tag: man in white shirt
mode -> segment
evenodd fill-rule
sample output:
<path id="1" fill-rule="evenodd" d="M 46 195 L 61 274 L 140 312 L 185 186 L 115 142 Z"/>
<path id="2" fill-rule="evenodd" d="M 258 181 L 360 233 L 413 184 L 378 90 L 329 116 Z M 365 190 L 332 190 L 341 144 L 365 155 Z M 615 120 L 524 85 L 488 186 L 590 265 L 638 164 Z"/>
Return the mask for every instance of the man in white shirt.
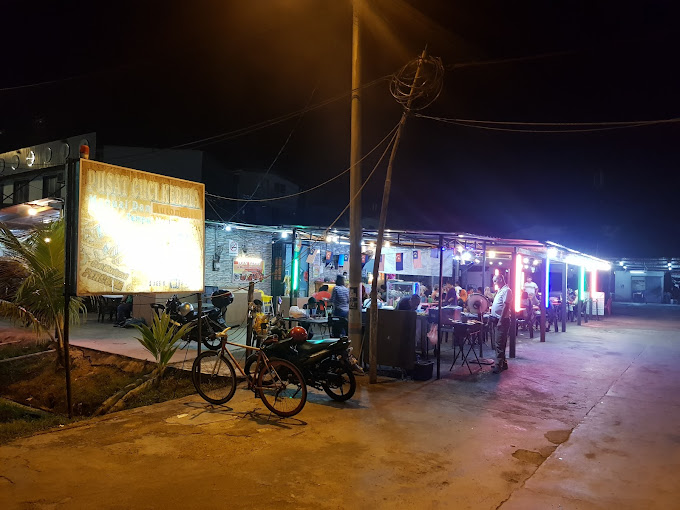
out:
<path id="1" fill-rule="evenodd" d="M 507 284 L 503 275 L 500 274 L 493 277 L 493 283 L 497 285 L 499 289 L 494 298 L 491 308 L 491 314 L 497 321 L 495 328 L 495 347 L 497 360 L 493 372 L 497 374 L 508 369 L 505 353 L 510 325 L 510 317 L 513 298 L 512 291 Z"/>
<path id="2" fill-rule="evenodd" d="M 533 301 L 536 296 L 537 291 L 538 293 L 538 285 L 535 284 L 531 279 L 531 275 L 529 275 L 528 277 L 527 275 L 527 280 L 524 284 L 524 290 L 528 295 L 529 293 L 529 298 Z"/>

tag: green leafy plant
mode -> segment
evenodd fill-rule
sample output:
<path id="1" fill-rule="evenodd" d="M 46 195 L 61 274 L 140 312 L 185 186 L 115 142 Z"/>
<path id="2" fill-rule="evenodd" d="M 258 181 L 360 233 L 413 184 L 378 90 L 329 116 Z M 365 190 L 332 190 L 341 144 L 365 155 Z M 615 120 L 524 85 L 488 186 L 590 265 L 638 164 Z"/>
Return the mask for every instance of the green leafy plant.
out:
<path id="1" fill-rule="evenodd" d="M 0 299 L 0 314 L 17 322 L 31 325 L 37 334 L 46 333 L 57 347 L 59 363 L 63 365 L 64 327 L 65 312 L 64 287 L 65 255 L 65 232 L 63 219 L 40 226 L 24 235 L 15 235 L 6 224 L 0 223 L 0 243 L 11 263 L 0 265 L 0 281 L 11 278 L 16 279 L 18 266 L 25 268 L 25 276 L 15 289 L 11 298 Z M 77 324 L 80 319 L 80 314 L 87 312 L 84 303 L 78 297 L 70 300 L 70 323 Z"/>
<path id="2" fill-rule="evenodd" d="M 178 329 L 173 323 L 168 314 L 164 313 L 159 316 L 155 314 L 151 327 L 144 324 L 134 326 L 142 333 L 142 338 L 135 337 L 140 343 L 155 359 L 157 366 L 151 373 L 142 377 L 135 382 L 123 388 L 107 400 L 95 411 L 94 416 L 123 409 L 127 401 L 139 396 L 145 391 L 154 385 L 159 385 L 169 362 L 178 347 L 183 336 L 191 330 L 192 325 L 188 323 Z"/>
<path id="3" fill-rule="evenodd" d="M 135 337 L 140 343 L 155 359 L 159 373 L 161 378 L 170 360 L 179 346 L 180 340 L 194 327 L 190 324 L 186 324 L 177 329 L 170 317 L 166 312 L 160 315 L 154 315 L 153 321 L 151 327 L 144 324 L 134 326 L 142 333 L 142 338 Z"/>

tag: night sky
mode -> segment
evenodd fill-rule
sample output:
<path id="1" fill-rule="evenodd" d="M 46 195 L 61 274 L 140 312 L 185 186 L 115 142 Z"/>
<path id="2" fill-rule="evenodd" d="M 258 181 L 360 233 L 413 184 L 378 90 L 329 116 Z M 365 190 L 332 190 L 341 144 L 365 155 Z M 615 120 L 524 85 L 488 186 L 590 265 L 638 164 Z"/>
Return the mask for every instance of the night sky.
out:
<path id="1" fill-rule="evenodd" d="M 3 2 L 3 71 L 0 75 L 0 152 L 94 130 L 100 143 L 168 148 L 228 132 L 299 110 L 339 95 L 344 98 L 289 120 L 236 137 L 185 146 L 208 152 L 229 169 L 266 170 L 290 134 L 290 141 L 271 171 L 308 188 L 344 170 L 349 164 L 349 90 L 351 86 L 351 4 L 349 0 L 271 0 L 192 2 L 115 2 L 110 10 L 89 2 Z M 454 0 L 367 0 L 363 31 L 363 83 L 392 74 L 426 48 L 447 67 L 442 95 L 423 114 L 437 117 L 520 122 L 587 122 L 653 120 L 680 117 L 679 31 L 677 2 L 466 2 Z M 676 123 L 599 132 L 546 134 L 491 131 L 409 117 L 396 160 L 388 226 L 502 235 L 531 227 L 552 240 L 602 256 L 680 256 L 680 180 L 678 176 L 680 125 Z M 385 80 L 363 90 L 363 148 L 366 153 L 396 125 L 402 111 L 390 94 Z M 303 204 L 318 225 L 328 224 L 348 202 L 348 177 L 305 197 Z M 363 199 L 366 214 L 379 208 L 385 166 L 367 186 Z M 376 160 L 368 158 L 363 168 L 366 176 Z M 34 87 L 12 87 L 55 81 Z"/>

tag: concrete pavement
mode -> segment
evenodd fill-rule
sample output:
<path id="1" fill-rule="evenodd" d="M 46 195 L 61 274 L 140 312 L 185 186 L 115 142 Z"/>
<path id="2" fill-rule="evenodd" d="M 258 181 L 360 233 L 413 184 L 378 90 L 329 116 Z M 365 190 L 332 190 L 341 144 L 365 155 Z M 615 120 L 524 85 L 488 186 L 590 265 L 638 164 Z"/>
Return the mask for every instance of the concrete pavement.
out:
<path id="1" fill-rule="evenodd" d="M 572 325 L 567 333 L 549 333 L 546 343 L 521 337 L 508 371 L 493 376 L 487 367 L 471 377 L 442 366 L 443 380 L 419 382 L 385 380 L 371 387 L 363 380 L 356 397 L 344 405 L 331 402 L 324 394 L 312 391 L 305 409 L 297 417 L 284 420 L 270 417 L 261 402 L 241 388 L 227 406 L 213 408 L 196 396 L 103 417 L 0 446 L 0 509 L 138 508 L 315 508 L 606 509 L 679 508 L 680 435 L 677 425 L 680 418 L 680 342 L 680 307 L 617 307 L 621 315 L 579 327 Z"/>

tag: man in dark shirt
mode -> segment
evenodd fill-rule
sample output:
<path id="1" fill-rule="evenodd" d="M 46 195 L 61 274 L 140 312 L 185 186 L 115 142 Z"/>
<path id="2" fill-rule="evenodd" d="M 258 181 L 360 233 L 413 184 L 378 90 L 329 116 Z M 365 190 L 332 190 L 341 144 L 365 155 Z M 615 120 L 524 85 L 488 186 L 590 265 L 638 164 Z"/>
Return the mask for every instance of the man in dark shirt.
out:
<path id="1" fill-rule="evenodd" d="M 416 294 L 411 295 L 413 296 L 408 297 L 404 297 L 398 302 L 397 310 L 411 310 L 415 311 L 419 306 L 421 301 L 419 296 Z"/>

